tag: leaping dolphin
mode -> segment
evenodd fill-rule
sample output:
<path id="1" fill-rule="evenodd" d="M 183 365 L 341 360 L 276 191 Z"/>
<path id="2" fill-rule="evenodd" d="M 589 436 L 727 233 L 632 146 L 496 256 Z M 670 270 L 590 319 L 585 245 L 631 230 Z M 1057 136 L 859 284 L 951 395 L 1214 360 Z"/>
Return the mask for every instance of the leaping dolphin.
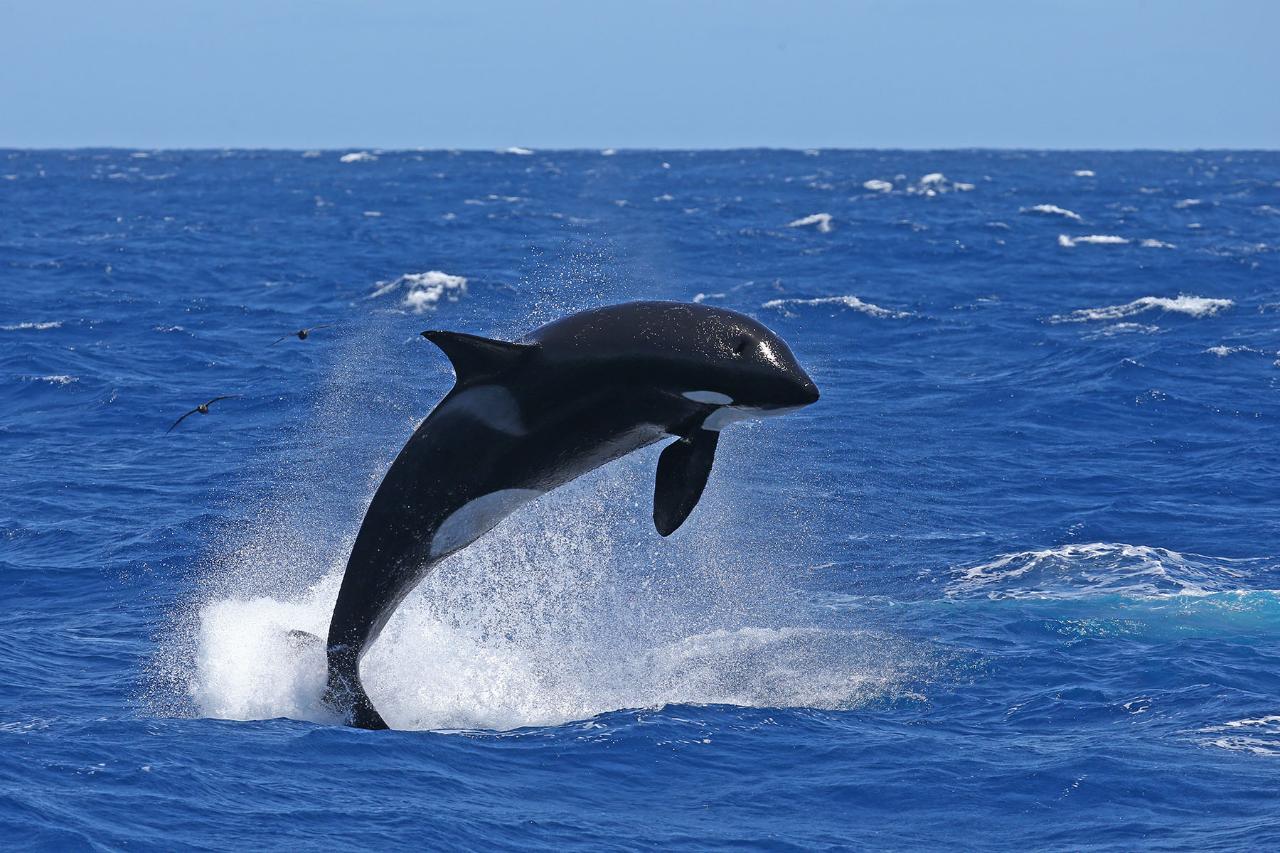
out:
<path id="1" fill-rule="evenodd" d="M 734 421 L 786 412 L 816 402 L 820 392 L 781 339 L 754 318 L 706 304 L 634 302 L 575 313 L 537 329 L 515 343 L 444 331 L 423 332 L 452 361 L 457 383 L 415 431 L 389 469 L 366 512 L 343 576 L 327 638 L 328 680 L 325 701 L 355 727 L 386 729 L 359 678 L 359 661 L 401 601 L 438 562 L 470 544 L 525 503 L 611 461 L 672 435 L 678 438 L 660 454 L 654 497 L 653 521 L 662 537 L 674 533 L 695 507 L 708 479 L 720 430 Z"/>

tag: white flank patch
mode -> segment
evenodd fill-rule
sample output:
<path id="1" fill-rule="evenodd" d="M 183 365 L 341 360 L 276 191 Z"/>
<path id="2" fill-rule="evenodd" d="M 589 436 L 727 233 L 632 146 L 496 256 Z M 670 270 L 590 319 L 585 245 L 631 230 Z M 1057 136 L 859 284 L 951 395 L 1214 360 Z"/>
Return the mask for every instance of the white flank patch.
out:
<path id="1" fill-rule="evenodd" d="M 541 492 L 530 489 L 507 489 L 488 494 L 469 502 L 445 519 L 432 539 L 430 554 L 435 557 L 463 548 L 491 529 L 518 508 L 540 496 Z"/>
<path id="2" fill-rule="evenodd" d="M 718 392 L 706 390 L 696 390 L 684 392 L 682 396 L 695 402 L 719 405 L 727 405 L 733 403 L 733 398 L 727 395 Z"/>

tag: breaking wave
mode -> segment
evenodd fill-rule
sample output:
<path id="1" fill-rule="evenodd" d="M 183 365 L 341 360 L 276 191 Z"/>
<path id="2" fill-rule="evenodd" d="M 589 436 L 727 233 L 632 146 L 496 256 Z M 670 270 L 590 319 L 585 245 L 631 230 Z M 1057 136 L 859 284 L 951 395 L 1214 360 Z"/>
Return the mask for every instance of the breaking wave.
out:
<path id="1" fill-rule="evenodd" d="M 910 312 L 890 310 L 862 300 L 855 296 L 846 295 L 805 299 L 801 298 L 782 298 L 770 300 L 762 304 L 761 308 L 780 310 L 789 315 L 794 315 L 789 309 L 792 307 L 805 306 L 839 305 L 874 317 L 885 318 L 902 318 L 911 316 Z"/>
<path id="2" fill-rule="evenodd" d="M 377 298 L 398 290 L 404 290 L 403 307 L 416 313 L 421 313 L 435 308 L 442 298 L 452 302 L 458 301 L 467 291 L 468 278 L 434 270 L 421 273 L 405 274 L 393 280 L 377 282 L 375 291 L 370 298 Z"/>
<path id="3" fill-rule="evenodd" d="M 49 321 L 47 322 L 24 322 L 0 326 L 0 330 L 5 331 L 25 331 L 27 330 L 40 331 L 59 328 L 63 325 L 61 321 Z"/>
<path id="4" fill-rule="evenodd" d="M 788 223 L 788 227 L 798 228 L 799 227 L 816 226 L 816 230 L 822 233 L 830 233 L 832 230 L 832 218 L 830 214 L 826 213 L 816 213 L 795 220 Z"/>
<path id="5" fill-rule="evenodd" d="M 1051 204 L 1037 204 L 1020 210 L 1021 213 L 1057 216 L 1078 222 L 1083 222 L 1082 217 L 1073 211 Z"/>
<path id="6" fill-rule="evenodd" d="M 1198 318 L 1212 316 L 1233 307 L 1235 303 L 1230 299 L 1204 297 L 1182 294 L 1174 298 L 1147 296 L 1119 305 L 1081 309 L 1049 318 L 1052 323 L 1084 322 L 1116 320 L 1155 310 L 1171 313 L 1178 313 Z"/>
<path id="7" fill-rule="evenodd" d="M 1275 565 L 1269 558 L 1225 558 L 1181 553 L 1164 548 L 1118 543 L 1084 543 L 1002 555 L 986 563 L 956 569 L 945 593 L 950 597 L 980 596 L 995 599 L 1066 599 L 1110 595 L 1151 598 L 1194 596 L 1249 591 L 1249 580 Z"/>

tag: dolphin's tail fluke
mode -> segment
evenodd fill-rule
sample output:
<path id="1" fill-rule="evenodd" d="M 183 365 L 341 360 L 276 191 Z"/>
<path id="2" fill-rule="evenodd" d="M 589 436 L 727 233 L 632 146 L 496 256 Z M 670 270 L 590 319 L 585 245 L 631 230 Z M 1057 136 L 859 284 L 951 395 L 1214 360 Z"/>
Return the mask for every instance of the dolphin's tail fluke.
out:
<path id="1" fill-rule="evenodd" d="M 357 655 L 350 652 L 350 645 L 336 645 L 328 647 L 328 682 L 323 700 L 326 705 L 344 717 L 347 724 L 359 728 L 374 730 L 384 730 L 389 728 L 371 702 L 359 679 Z"/>

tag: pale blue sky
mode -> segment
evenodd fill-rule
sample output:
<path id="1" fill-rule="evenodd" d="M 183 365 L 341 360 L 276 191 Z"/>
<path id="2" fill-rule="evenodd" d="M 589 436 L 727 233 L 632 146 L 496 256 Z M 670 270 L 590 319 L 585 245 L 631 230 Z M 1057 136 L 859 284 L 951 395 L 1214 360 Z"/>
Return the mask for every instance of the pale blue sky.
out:
<path id="1" fill-rule="evenodd" d="M 767 2 L 407 2 L 342 3 L 325 0 L 186 2 L 179 0 L 0 0 L 0 146 L 503 148 L 507 147 L 795 147 L 1280 148 L 1280 0 L 1090 0 Z"/>

